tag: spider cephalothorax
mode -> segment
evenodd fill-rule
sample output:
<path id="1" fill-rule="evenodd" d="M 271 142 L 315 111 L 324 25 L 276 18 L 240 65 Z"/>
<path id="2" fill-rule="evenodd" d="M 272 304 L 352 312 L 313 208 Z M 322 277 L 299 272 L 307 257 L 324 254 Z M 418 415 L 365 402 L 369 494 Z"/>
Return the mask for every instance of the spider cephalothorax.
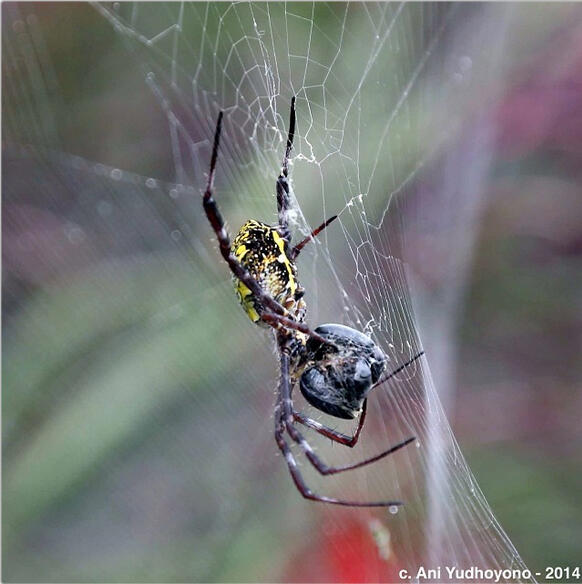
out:
<path id="1" fill-rule="evenodd" d="M 341 444 L 352 447 L 357 443 L 366 415 L 367 397 L 371 389 L 395 375 L 421 356 L 422 351 L 382 379 L 387 357 L 371 338 L 356 330 L 340 324 L 325 324 L 312 330 L 304 323 L 306 312 L 303 288 L 299 285 L 295 260 L 303 248 L 337 217 L 331 217 L 293 247 L 289 225 L 291 194 L 288 178 L 288 163 L 293 144 L 295 128 L 295 98 L 292 98 L 287 144 L 281 172 L 276 183 L 278 223 L 274 226 L 250 219 L 241 227 L 232 244 L 212 192 L 223 116 L 222 111 L 218 117 L 207 185 L 203 198 L 204 211 L 217 237 L 221 253 L 232 273 L 236 292 L 243 308 L 253 322 L 275 329 L 280 359 L 280 377 L 275 415 L 275 440 L 284 456 L 295 485 L 305 498 L 345 506 L 385 506 L 400 505 L 400 501 L 353 501 L 332 498 L 312 492 L 304 480 L 288 442 L 289 438 L 296 443 L 312 465 L 323 475 L 335 474 L 371 464 L 404 447 L 416 438 L 411 437 L 376 455 L 358 463 L 335 467 L 329 466 L 320 459 L 295 425 L 299 423 Z M 294 410 L 291 391 L 297 383 L 306 399 L 319 410 L 337 418 L 352 419 L 359 414 L 359 424 L 353 436 L 345 435 Z"/>

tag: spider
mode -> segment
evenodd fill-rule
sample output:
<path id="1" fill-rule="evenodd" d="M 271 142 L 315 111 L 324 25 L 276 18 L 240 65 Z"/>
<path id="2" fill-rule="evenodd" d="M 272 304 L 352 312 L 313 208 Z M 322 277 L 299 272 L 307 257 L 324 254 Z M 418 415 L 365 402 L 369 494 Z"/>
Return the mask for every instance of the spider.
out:
<path id="1" fill-rule="evenodd" d="M 391 378 L 423 355 L 424 350 L 390 373 L 382 377 L 388 358 L 372 339 L 361 332 L 341 324 L 324 324 L 312 330 L 305 324 L 306 306 L 303 296 L 305 292 L 298 282 L 296 260 L 303 248 L 338 217 L 330 217 L 295 246 L 291 246 L 290 217 L 291 197 L 289 179 L 289 158 L 292 150 L 296 124 L 295 97 L 291 100 L 290 117 L 286 148 L 281 171 L 276 182 L 278 223 L 274 226 L 250 219 L 241 227 L 232 244 L 223 219 L 213 195 L 213 185 L 223 118 L 222 110 L 218 116 L 206 189 L 203 196 L 203 206 L 207 217 L 217 237 L 221 254 L 231 270 L 236 293 L 243 308 L 253 322 L 264 327 L 272 327 L 275 332 L 280 362 L 280 377 L 275 408 L 275 440 L 284 457 L 293 480 L 301 495 L 307 499 L 338 505 L 360 507 L 381 507 L 402 505 L 401 501 L 356 501 L 333 498 L 315 493 L 307 486 L 288 441 L 295 442 L 315 469 L 322 475 L 330 475 L 360 468 L 373 463 L 401 449 L 417 438 L 411 437 L 372 457 L 356 463 L 342 466 L 328 466 L 315 452 L 296 425 L 300 424 L 342 445 L 353 447 L 357 442 L 365 421 L 368 395 L 371 389 Z M 343 434 L 295 410 L 291 392 L 297 383 L 307 401 L 322 412 L 338 418 L 353 419 L 359 415 L 358 425 L 353 435 Z"/>

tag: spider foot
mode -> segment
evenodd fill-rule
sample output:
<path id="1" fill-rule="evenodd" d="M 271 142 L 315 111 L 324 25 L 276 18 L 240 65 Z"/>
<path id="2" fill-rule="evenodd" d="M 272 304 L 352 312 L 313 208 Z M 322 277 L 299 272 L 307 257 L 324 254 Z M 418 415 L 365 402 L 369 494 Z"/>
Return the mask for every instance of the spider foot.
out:
<path id="1" fill-rule="evenodd" d="M 333 498 L 316 494 L 309 490 L 304 493 L 300 491 L 303 497 L 310 500 L 336 505 L 354 507 L 399 507 L 404 505 L 404 503 L 400 501 L 356 501 Z"/>

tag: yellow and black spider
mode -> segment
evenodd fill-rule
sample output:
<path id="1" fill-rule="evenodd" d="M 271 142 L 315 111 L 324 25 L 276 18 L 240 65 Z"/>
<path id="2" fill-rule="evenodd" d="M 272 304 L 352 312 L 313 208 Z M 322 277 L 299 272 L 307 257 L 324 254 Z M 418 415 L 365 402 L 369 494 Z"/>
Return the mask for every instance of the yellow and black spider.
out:
<path id="1" fill-rule="evenodd" d="M 275 329 L 280 359 L 280 378 L 275 413 L 275 436 L 277 444 L 284 456 L 295 485 L 304 498 L 338 505 L 368 507 L 402 505 L 400 501 L 352 501 L 327 497 L 312 492 L 304 480 L 286 438 L 286 434 L 297 444 L 317 471 L 325 476 L 362 467 L 384 458 L 415 440 L 413 436 L 375 456 L 357 463 L 336 467 L 329 466 L 320 459 L 294 424 L 299 423 L 341 444 L 352 447 L 357 443 L 366 416 L 367 396 L 371 389 L 395 375 L 421 356 L 421 352 L 389 374 L 381 378 L 388 358 L 371 338 L 356 330 L 340 324 L 321 325 L 313 331 L 304 323 L 306 312 L 303 289 L 298 282 L 296 259 L 303 247 L 331 223 L 337 216 L 331 217 L 298 244 L 292 247 L 289 219 L 291 201 L 288 177 L 288 164 L 295 132 L 295 96 L 291 101 L 290 121 L 286 149 L 281 171 L 276 183 L 278 223 L 274 226 L 250 219 L 241 227 L 232 244 L 212 192 L 223 116 L 223 111 L 218 116 L 206 190 L 203 196 L 203 204 L 206 215 L 217 237 L 221 254 L 232 272 L 236 292 L 243 308 L 253 322 Z M 297 382 L 306 400 L 323 413 L 343 419 L 353 419 L 359 414 L 359 423 L 353 436 L 343 434 L 308 417 L 294 409 L 291 392 Z"/>

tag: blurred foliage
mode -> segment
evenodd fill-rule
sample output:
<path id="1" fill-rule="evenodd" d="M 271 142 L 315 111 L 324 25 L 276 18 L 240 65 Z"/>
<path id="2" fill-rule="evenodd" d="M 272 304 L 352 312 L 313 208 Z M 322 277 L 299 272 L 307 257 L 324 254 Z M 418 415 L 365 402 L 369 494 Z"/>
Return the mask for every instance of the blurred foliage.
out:
<path id="1" fill-rule="evenodd" d="M 533 454 L 528 449 L 504 448 L 497 446 L 487 450 L 469 454 L 473 470 L 481 487 L 494 503 L 494 511 L 511 529 L 514 545 L 521 550 L 528 550 L 530 559 L 528 567 L 533 571 L 544 571 L 546 566 L 573 566 L 580 549 L 580 526 L 582 522 L 582 511 L 579 504 L 579 495 L 582 484 L 577 460 L 552 460 Z"/>

